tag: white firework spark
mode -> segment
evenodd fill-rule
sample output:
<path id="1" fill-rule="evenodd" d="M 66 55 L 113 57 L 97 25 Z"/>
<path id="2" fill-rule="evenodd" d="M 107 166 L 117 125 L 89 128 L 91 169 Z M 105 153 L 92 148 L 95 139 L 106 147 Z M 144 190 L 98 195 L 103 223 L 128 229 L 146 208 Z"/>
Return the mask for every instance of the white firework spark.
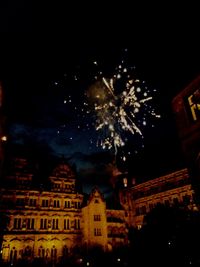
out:
<path id="1" fill-rule="evenodd" d="M 160 117 L 154 112 L 156 111 L 149 109 L 146 103 L 152 99 L 152 97 L 148 95 L 148 91 L 146 87 L 142 87 L 139 80 L 137 79 L 130 78 L 131 76 L 127 68 L 123 68 L 120 64 L 117 69 L 117 73 L 110 78 L 101 77 L 88 91 L 87 95 L 94 106 L 96 121 L 96 131 L 101 132 L 101 139 L 98 145 L 101 145 L 103 149 L 114 149 L 115 155 L 117 154 L 119 148 L 125 146 L 126 142 L 125 133 L 136 134 L 142 135 L 142 130 L 140 124 L 144 126 L 146 123 L 145 114 L 147 109 L 147 113 L 155 117 Z M 139 123 L 138 116 L 143 117 L 142 122 Z M 122 84 L 117 87 L 117 83 L 122 80 Z"/>

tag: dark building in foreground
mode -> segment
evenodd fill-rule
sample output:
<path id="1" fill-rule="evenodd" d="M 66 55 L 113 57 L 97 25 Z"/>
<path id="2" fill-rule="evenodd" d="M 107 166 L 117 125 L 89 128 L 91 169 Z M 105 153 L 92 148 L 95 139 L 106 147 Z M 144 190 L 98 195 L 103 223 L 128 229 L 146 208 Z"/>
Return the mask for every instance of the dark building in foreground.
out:
<path id="1" fill-rule="evenodd" d="M 192 182 L 198 198 L 200 201 L 200 76 L 199 76 L 193 81 L 174 98 L 172 104 L 174 113 L 175 113 L 177 127 L 182 147 L 182 150 L 186 160 L 186 163 L 193 179 Z"/>

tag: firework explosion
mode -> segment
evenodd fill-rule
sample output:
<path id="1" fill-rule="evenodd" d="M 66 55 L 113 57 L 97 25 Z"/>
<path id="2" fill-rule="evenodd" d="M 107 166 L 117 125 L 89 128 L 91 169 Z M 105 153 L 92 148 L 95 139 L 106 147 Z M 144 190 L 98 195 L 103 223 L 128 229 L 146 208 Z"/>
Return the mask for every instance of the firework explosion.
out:
<path id="1" fill-rule="evenodd" d="M 147 119 L 149 115 L 159 118 L 160 116 L 156 114 L 154 110 L 147 104 L 152 98 L 149 91 L 145 85 L 145 82 L 141 82 L 132 75 L 134 68 L 128 69 L 119 65 L 116 70 L 116 73 L 110 78 L 106 78 L 102 75 L 96 78 L 97 81 L 90 87 L 87 93 L 87 96 L 95 112 L 95 127 L 97 132 L 99 132 L 101 137 L 98 143 L 103 149 L 113 150 L 116 156 L 119 149 L 125 146 L 127 141 L 127 136 L 130 135 L 138 134 L 142 137 L 142 129 L 147 123 L 146 119 Z M 123 156 L 122 159 L 125 161 L 127 157 Z M 97 65 L 97 61 L 93 63 Z"/>

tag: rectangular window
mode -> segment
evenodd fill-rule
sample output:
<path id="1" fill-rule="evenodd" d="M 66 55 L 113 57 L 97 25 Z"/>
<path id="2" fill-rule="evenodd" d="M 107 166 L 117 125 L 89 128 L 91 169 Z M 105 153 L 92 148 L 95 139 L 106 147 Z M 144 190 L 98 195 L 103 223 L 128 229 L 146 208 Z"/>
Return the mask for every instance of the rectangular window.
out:
<path id="1" fill-rule="evenodd" d="M 14 218 L 14 229 L 21 229 L 22 223 L 22 222 L 21 218 Z"/>
<path id="2" fill-rule="evenodd" d="M 74 224 L 74 229 L 80 229 L 80 220 L 79 219 L 75 219 Z"/>
<path id="3" fill-rule="evenodd" d="M 54 207 L 60 207 L 60 201 L 58 200 L 54 200 Z"/>
<path id="4" fill-rule="evenodd" d="M 55 229 L 53 230 L 58 229 L 58 219 L 53 219 L 52 222 L 52 229 Z"/>
<path id="5" fill-rule="evenodd" d="M 31 229 L 34 229 L 34 225 L 35 219 L 31 219 Z"/>
<path id="6" fill-rule="evenodd" d="M 40 229 L 47 229 L 47 219 L 41 219 L 40 222 Z"/>
<path id="7" fill-rule="evenodd" d="M 94 236 L 101 236 L 102 235 L 101 230 L 101 228 L 94 228 Z"/>
<path id="8" fill-rule="evenodd" d="M 198 121 L 196 120 L 200 119 L 200 90 L 198 89 L 196 90 L 188 97 L 187 98 L 188 103 L 190 111 L 190 117 L 191 117 L 193 121 Z"/>
<path id="9" fill-rule="evenodd" d="M 42 201 L 42 207 L 48 207 L 49 205 L 48 200 L 44 199 Z"/>
<path id="10" fill-rule="evenodd" d="M 64 219 L 64 230 L 69 230 L 70 228 L 70 223 L 69 219 Z"/>
<path id="11" fill-rule="evenodd" d="M 27 221 L 27 229 L 34 229 L 34 219 L 30 218 L 28 218 Z"/>
<path id="12" fill-rule="evenodd" d="M 44 225 L 43 220 L 42 218 L 40 221 L 40 229 L 43 229 Z"/>
<path id="13" fill-rule="evenodd" d="M 101 219 L 100 215 L 94 215 L 94 221 L 101 221 Z"/>
<path id="14" fill-rule="evenodd" d="M 31 227 L 31 219 L 29 219 L 31 218 L 27 219 L 27 229 L 30 229 Z"/>
<path id="15" fill-rule="evenodd" d="M 65 201 L 65 208 L 70 208 L 71 204 L 70 206 L 70 201 Z"/>

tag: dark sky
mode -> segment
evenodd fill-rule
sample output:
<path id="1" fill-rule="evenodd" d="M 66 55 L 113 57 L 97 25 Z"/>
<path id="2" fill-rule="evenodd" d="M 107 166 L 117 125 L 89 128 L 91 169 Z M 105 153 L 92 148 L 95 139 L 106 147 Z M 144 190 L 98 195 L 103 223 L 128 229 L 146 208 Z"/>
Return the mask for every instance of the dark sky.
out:
<path id="1" fill-rule="evenodd" d="M 0 77 L 6 90 L 7 112 L 12 142 L 31 144 L 36 149 L 36 145 L 44 150 L 50 150 L 60 156 L 64 154 L 84 172 L 84 176 L 91 176 L 97 171 L 99 176 L 102 176 L 105 165 L 110 162 L 110 158 L 105 159 L 105 154 L 101 155 L 102 150 L 87 146 L 89 140 L 93 138 L 93 131 L 89 130 L 81 134 L 74 130 L 77 126 L 77 113 L 71 111 L 72 107 L 82 105 L 82 94 L 88 87 L 93 71 L 92 63 L 97 60 L 101 65 L 104 72 L 110 73 L 123 57 L 123 51 L 127 49 L 127 64 L 135 66 L 137 74 L 140 78 L 145 80 L 150 90 L 157 89 L 153 103 L 161 116 L 153 128 L 144 128 L 144 148 L 130 158 L 124 165 L 120 163 L 122 168 L 128 169 L 131 174 L 145 177 L 167 172 L 178 168 L 183 165 L 174 119 L 171 108 L 171 99 L 189 83 L 200 74 L 199 30 L 199 22 L 196 12 L 197 8 L 191 5 L 175 7 L 169 4 L 142 6 L 137 6 L 125 1 L 109 6 L 105 3 L 83 4 L 75 2 L 70 6 L 56 4 L 38 5 L 30 1 L 6 1 L 0 8 Z M 69 96 L 73 98 L 72 104 L 67 106 L 62 104 L 66 100 L 69 105 Z M 79 123 L 86 124 L 92 122 L 80 119 Z M 75 76 L 79 77 L 77 81 L 72 80 Z M 138 147 L 141 141 L 136 141 Z"/>

